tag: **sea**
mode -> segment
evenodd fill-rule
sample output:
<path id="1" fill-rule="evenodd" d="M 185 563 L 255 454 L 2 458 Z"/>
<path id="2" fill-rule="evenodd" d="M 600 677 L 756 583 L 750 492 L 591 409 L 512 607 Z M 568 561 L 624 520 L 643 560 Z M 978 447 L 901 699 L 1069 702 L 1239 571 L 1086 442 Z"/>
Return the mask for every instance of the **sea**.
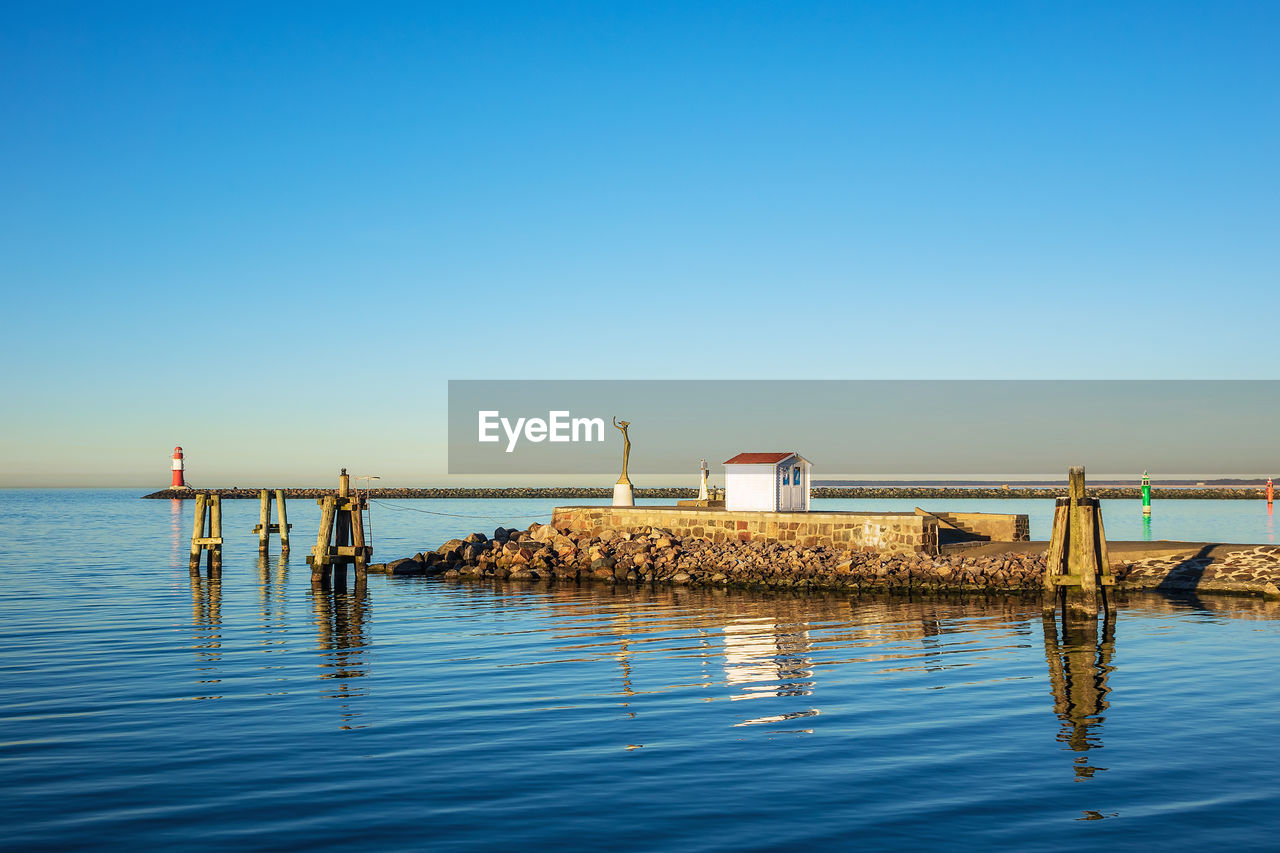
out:
<path id="1" fill-rule="evenodd" d="M 895 597 L 459 581 L 374 575 L 341 589 L 313 589 L 305 559 L 320 517 L 314 501 L 292 501 L 293 553 L 257 555 L 257 501 L 224 501 L 224 562 L 220 577 L 188 572 L 192 502 L 141 500 L 139 490 L 1 490 L 0 500 L 0 776 L 5 850 L 873 850 L 1276 849 L 1280 835 L 1280 603 L 1245 597 L 1130 595 L 1099 619 L 1045 618 L 1037 601 L 1007 596 Z M 405 556 L 467 533 L 548 520 L 554 500 L 375 501 L 371 514 L 375 560 Z M 1137 501 L 1103 502 L 1109 538 L 1275 543 L 1274 516 L 1262 501 L 1159 501 L 1146 525 Z M 1034 539 L 1048 536 L 1051 501 L 933 501 L 928 509 L 1027 512 Z M 814 509 L 913 509 L 913 501 L 814 501 Z"/>

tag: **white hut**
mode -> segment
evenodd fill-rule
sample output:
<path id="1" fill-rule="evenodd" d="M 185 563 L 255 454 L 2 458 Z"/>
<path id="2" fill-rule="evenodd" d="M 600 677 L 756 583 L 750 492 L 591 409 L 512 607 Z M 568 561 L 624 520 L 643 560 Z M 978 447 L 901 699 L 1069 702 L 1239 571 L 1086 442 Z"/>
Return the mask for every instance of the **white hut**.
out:
<path id="1" fill-rule="evenodd" d="M 808 511 L 810 506 L 810 487 L 811 463 L 794 452 L 770 452 L 766 453 L 741 453 L 723 463 L 725 467 L 726 511 Z"/>

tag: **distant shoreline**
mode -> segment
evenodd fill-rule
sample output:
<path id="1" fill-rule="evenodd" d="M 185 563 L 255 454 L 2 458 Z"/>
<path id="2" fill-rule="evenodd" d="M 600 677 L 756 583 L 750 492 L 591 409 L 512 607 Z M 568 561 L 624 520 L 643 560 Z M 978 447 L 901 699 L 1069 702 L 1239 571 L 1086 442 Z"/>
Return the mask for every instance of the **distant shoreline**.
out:
<path id="1" fill-rule="evenodd" d="M 810 490 L 813 499 L 1052 499 L 1066 494 L 1066 485 L 1026 487 L 1011 484 L 1006 487 L 909 486 L 869 487 L 862 486 L 844 487 L 818 486 Z M 358 491 L 372 499 L 553 499 L 612 498 L 612 487 L 512 487 L 508 488 L 378 488 Z M 1265 500 L 1265 489 L 1260 487 L 1178 487 L 1152 487 L 1152 500 L 1222 499 L 1229 500 Z M 635 497 L 643 499 L 692 499 L 697 497 L 697 489 L 682 487 L 635 488 Z M 1140 499 L 1142 490 L 1135 486 L 1090 486 L 1089 494 L 1102 499 Z M 228 499 L 257 499 L 260 488 L 199 489 Z M 298 499 L 317 498 L 337 493 L 333 489 L 306 488 L 283 489 L 286 498 Z M 177 490 L 167 489 L 144 495 L 144 499 L 186 499 L 194 497 L 198 490 Z"/>

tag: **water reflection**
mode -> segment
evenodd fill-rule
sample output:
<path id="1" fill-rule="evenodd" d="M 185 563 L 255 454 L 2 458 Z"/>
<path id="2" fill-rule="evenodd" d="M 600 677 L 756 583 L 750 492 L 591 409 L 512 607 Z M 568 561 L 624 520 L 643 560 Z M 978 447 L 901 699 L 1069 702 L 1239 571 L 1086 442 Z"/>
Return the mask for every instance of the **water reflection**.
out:
<path id="1" fill-rule="evenodd" d="M 222 585 L 220 572 L 212 571 L 206 576 L 197 569 L 190 569 L 190 576 L 192 603 L 193 649 L 196 654 L 197 684 L 217 684 L 221 682 L 220 671 L 222 659 Z M 200 699 L 219 698 L 219 696 L 201 695 L 192 698 Z"/>
<path id="2" fill-rule="evenodd" d="M 317 647 L 321 653 L 319 677 L 326 686 L 321 695 L 339 702 L 340 729 L 364 728 L 356 722 L 361 715 L 356 700 L 367 695 L 368 690 L 355 680 L 368 675 L 368 653 L 369 639 L 366 626 L 370 615 L 367 581 L 359 576 L 350 591 L 345 584 L 334 584 L 332 588 L 320 583 L 313 583 L 311 590 L 315 623 L 318 637 Z"/>
<path id="3" fill-rule="evenodd" d="M 730 620 L 723 628 L 725 684 L 729 687 L 731 701 L 769 697 L 781 698 L 812 695 L 814 685 L 808 627 L 805 623 L 788 627 L 766 618 Z M 741 726 L 778 723 L 818 715 L 818 709 L 810 708 L 805 710 L 751 717 L 735 724 Z"/>
<path id="4" fill-rule="evenodd" d="M 279 633 L 283 634 L 287 628 L 285 617 L 286 586 L 288 578 L 288 558 L 282 554 L 275 562 L 274 573 L 268 557 L 260 555 L 257 561 L 259 587 L 259 605 L 261 624 L 264 632 Z"/>
<path id="5" fill-rule="evenodd" d="M 1058 614 L 1047 613 L 1042 616 L 1046 658 L 1054 701 L 1054 709 L 1061 723 L 1058 739 L 1077 755 L 1073 765 L 1077 779 L 1089 778 L 1103 768 L 1090 763 L 1089 751 L 1102 748 L 1101 729 L 1109 703 L 1108 677 L 1114 668 L 1111 664 L 1115 639 L 1115 610 L 1110 607 L 1101 618 L 1073 613 L 1059 618 Z"/>
<path id="6" fill-rule="evenodd" d="M 182 553 L 181 548 L 182 543 L 181 516 L 183 501 L 178 499 L 170 499 L 171 564 L 176 568 L 179 564 L 179 558 Z"/>
<path id="7" fill-rule="evenodd" d="M 531 604 L 546 602 L 553 617 L 556 657 L 502 664 L 517 667 L 608 660 L 614 668 L 612 695 L 620 696 L 625 714 L 640 718 L 656 696 L 694 690 L 706 691 L 702 701 L 724 701 L 735 710 L 724 723 L 731 727 L 768 725 L 821 715 L 819 680 L 822 673 L 849 673 L 848 667 L 873 666 L 866 672 L 881 676 L 939 673 L 958 668 L 989 666 L 993 655 L 1019 654 L 1021 648 L 1040 656 L 1039 642 L 1031 643 L 1031 620 L 1039 617 L 1039 604 L 1013 598 L 991 597 L 913 601 L 883 597 L 850 598 L 842 595 L 764 596 L 720 590 L 611 589 L 554 586 L 534 595 L 497 585 L 505 607 L 526 611 Z M 528 642 L 528 631 L 498 632 L 516 643 Z M 930 679 L 929 689 L 948 686 L 944 679 Z M 672 668 L 671 661 L 698 662 L 693 666 Z"/>
<path id="8" fill-rule="evenodd" d="M 1150 516 L 1145 516 L 1144 514 L 1142 521 L 1142 537 L 1143 541 L 1152 541 L 1152 520 Z"/>

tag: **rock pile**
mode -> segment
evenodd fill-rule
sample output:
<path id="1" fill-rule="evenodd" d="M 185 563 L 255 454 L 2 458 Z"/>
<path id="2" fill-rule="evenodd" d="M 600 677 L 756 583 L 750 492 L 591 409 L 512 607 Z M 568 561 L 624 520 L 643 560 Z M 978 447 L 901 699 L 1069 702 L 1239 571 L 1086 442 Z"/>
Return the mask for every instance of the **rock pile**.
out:
<path id="1" fill-rule="evenodd" d="M 822 547 L 803 548 L 776 542 L 715 542 L 693 537 L 680 538 L 661 528 L 608 529 L 595 536 L 534 523 L 526 531 L 499 527 L 490 538 L 477 532 L 412 557 L 370 566 L 369 570 L 391 574 L 549 581 L 595 581 L 612 584 L 632 583 L 800 589 L 954 591 L 1040 589 L 1044 569 L 1044 556 L 1013 553 L 983 557 L 882 554 Z"/>

